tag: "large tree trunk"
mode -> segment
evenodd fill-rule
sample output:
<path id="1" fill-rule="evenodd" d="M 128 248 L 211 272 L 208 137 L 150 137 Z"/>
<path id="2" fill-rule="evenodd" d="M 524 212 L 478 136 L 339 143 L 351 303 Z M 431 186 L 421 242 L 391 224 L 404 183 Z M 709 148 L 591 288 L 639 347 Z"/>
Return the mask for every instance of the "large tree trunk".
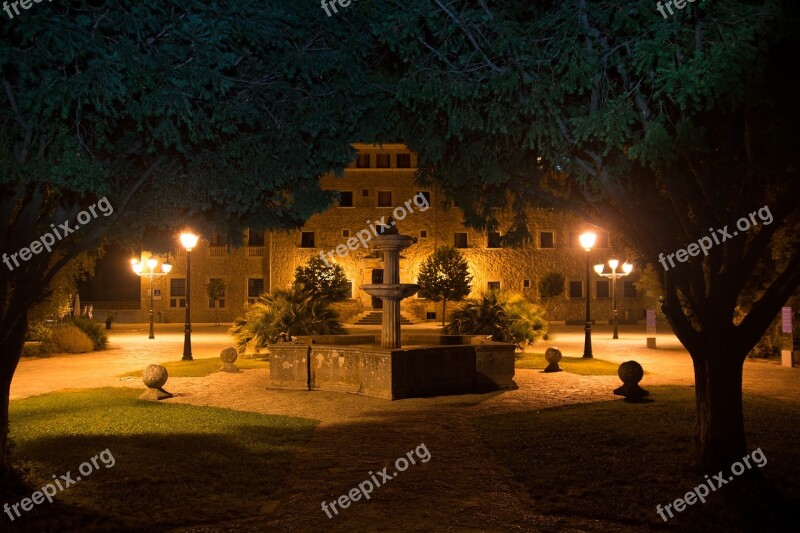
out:
<path id="1" fill-rule="evenodd" d="M 730 350 L 724 339 L 718 339 L 708 353 L 693 355 L 696 391 L 696 404 L 697 414 L 695 435 L 698 465 L 707 472 L 715 472 L 729 469 L 732 464 L 742 458 L 747 452 L 744 428 L 742 393 L 742 374 L 744 357 L 739 357 L 739 349 Z"/>
<path id="2" fill-rule="evenodd" d="M 5 477 L 10 467 L 7 457 L 7 449 L 9 433 L 9 407 L 10 387 L 14 373 L 19 362 L 28 325 L 26 317 L 17 317 L 17 320 L 4 320 L 2 326 L 2 333 L 0 333 L 0 477 Z"/>

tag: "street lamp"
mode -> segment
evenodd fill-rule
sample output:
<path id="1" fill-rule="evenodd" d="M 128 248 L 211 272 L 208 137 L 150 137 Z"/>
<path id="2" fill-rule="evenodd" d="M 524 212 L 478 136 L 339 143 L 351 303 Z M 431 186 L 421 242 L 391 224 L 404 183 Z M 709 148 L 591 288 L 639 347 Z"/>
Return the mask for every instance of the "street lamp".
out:
<path id="1" fill-rule="evenodd" d="M 591 232 L 585 232 L 579 236 L 580 245 L 586 252 L 586 297 L 585 336 L 584 351 L 583 358 L 593 358 L 591 342 L 591 328 L 590 305 L 590 300 L 589 296 L 590 290 L 590 252 L 596 241 L 596 234 Z"/>
<path id="2" fill-rule="evenodd" d="M 186 310 L 184 331 L 185 333 L 183 355 L 182 360 L 187 361 L 193 360 L 191 350 L 191 334 L 190 311 L 190 255 L 192 250 L 198 242 L 199 236 L 187 231 L 180 235 L 180 239 L 181 245 L 186 249 Z"/>
<path id="3" fill-rule="evenodd" d="M 622 265 L 622 272 L 616 272 L 620 262 L 616 259 L 609 259 L 608 264 L 611 269 L 611 273 L 604 273 L 604 265 L 601 263 L 594 266 L 595 272 L 600 276 L 612 279 L 613 321 L 613 339 L 618 339 L 618 314 L 616 300 L 616 283 L 617 279 L 628 275 L 633 271 L 633 265 L 627 262 Z"/>
<path id="4" fill-rule="evenodd" d="M 172 269 L 172 265 L 168 262 L 162 263 L 160 272 L 157 271 L 158 261 L 155 257 L 150 257 L 146 262 L 147 270 L 145 271 L 144 266 L 140 263 L 138 259 L 131 259 L 132 270 L 140 277 L 146 276 L 149 280 L 150 303 L 149 312 L 149 339 L 154 339 L 154 321 L 153 298 L 153 278 L 156 277 L 166 276 Z"/>

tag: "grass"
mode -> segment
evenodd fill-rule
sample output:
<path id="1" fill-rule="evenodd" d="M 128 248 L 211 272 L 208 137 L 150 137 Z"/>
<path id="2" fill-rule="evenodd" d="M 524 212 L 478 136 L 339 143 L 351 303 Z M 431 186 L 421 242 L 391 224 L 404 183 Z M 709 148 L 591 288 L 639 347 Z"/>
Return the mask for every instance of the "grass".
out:
<path id="1" fill-rule="evenodd" d="M 104 531 L 161 530 L 177 526 L 213 522 L 258 516 L 261 507 L 282 484 L 296 447 L 310 437 L 317 421 L 283 416 L 271 416 L 216 408 L 140 401 L 137 397 L 141 391 L 121 388 L 109 388 L 86 391 L 49 394 L 11 402 L 11 434 L 16 443 L 10 459 L 24 470 L 26 487 L 17 487 L 16 494 L 2 494 L 2 501 L 15 503 L 52 480 L 52 476 L 70 473 L 75 480 L 80 464 L 106 449 L 113 455 L 114 465 L 107 468 L 101 460 L 98 469 L 57 495 L 53 504 L 41 503 L 15 520 L 29 531 L 74 530 L 95 526 Z"/>
<path id="2" fill-rule="evenodd" d="M 629 404 L 620 400 L 480 418 L 476 422 L 486 443 L 526 487 L 539 513 L 611 520 L 633 524 L 642 529 L 665 525 L 656 512 L 656 506 L 671 503 L 706 480 L 691 467 L 694 442 L 694 392 L 692 387 L 651 387 L 653 403 Z M 768 461 L 762 469 L 754 467 L 755 475 L 738 477 L 709 496 L 705 504 L 697 503 L 670 519 L 666 527 L 701 531 L 797 531 L 800 520 L 797 510 L 800 505 L 800 415 L 797 404 L 751 395 L 745 395 L 745 413 L 749 451 L 761 448 Z"/>
<path id="3" fill-rule="evenodd" d="M 595 358 L 585 359 L 581 357 L 568 357 L 564 356 L 560 362 L 559 365 L 564 371 L 581 375 L 617 375 L 618 365 L 604 360 Z M 533 369 L 542 370 L 548 366 L 543 353 L 531 353 L 517 354 L 516 359 L 515 367 L 519 369 Z"/>
<path id="4" fill-rule="evenodd" d="M 223 364 L 218 357 L 197 359 L 191 361 L 172 361 L 160 363 L 167 368 L 169 377 L 204 377 L 215 372 L 219 371 Z M 268 368 L 270 364 L 266 361 L 239 357 L 234 364 L 240 369 L 247 369 Z M 144 369 L 123 374 L 117 377 L 141 377 Z"/>

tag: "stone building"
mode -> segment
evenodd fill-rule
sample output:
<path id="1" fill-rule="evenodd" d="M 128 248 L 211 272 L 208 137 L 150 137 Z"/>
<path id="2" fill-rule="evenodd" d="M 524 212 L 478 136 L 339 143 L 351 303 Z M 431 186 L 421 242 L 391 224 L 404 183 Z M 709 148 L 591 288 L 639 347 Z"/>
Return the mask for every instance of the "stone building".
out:
<path id="1" fill-rule="evenodd" d="M 241 248 L 231 248 L 218 236 L 202 236 L 191 256 L 191 310 L 193 322 L 213 322 L 219 305 L 221 321 L 229 322 L 242 313 L 245 306 L 261 293 L 288 286 L 293 282 L 295 268 L 322 254 L 327 260 L 341 265 L 351 283 L 353 303 L 361 302 L 366 312 L 381 304 L 359 289 L 360 284 L 382 282 L 381 259 L 357 240 L 360 231 L 364 237 L 382 217 L 394 216 L 400 233 L 417 237 L 418 242 L 403 252 L 400 265 L 402 283 L 415 283 L 422 261 L 439 246 L 448 245 L 458 247 L 467 258 L 473 277 L 473 296 L 486 289 L 498 288 L 517 291 L 534 301 L 539 301 L 538 279 L 550 272 L 560 272 L 566 277 L 566 288 L 563 294 L 545 302 L 550 320 L 582 323 L 584 318 L 586 253 L 579 245 L 578 234 L 590 229 L 598 233 L 597 243 L 591 253 L 591 264 L 607 261 L 615 252 L 624 253 L 616 244 L 615 236 L 602 229 L 590 226 L 573 213 L 539 208 L 530 214 L 530 231 L 535 241 L 519 248 L 499 248 L 496 235 L 463 227 L 461 211 L 433 190 L 422 190 L 413 183 L 417 157 L 401 144 L 368 145 L 357 144 L 358 158 L 339 178 L 328 176 L 322 179 L 323 188 L 342 192 L 339 204 L 311 218 L 301 230 L 290 232 L 248 232 Z M 169 275 L 154 281 L 156 321 L 183 322 L 185 312 L 185 251 L 179 250 L 170 258 L 174 268 Z M 637 293 L 635 282 L 639 277 L 635 272 L 619 281 L 616 289 L 620 322 L 642 320 L 645 307 L 654 305 L 649 298 Z M 612 314 L 610 280 L 602 278 L 592 271 L 590 289 L 593 319 L 599 323 L 608 321 Z M 404 301 L 404 316 L 416 321 L 441 319 L 441 306 L 416 297 Z M 213 278 L 223 279 L 227 286 L 225 297 L 221 302 L 208 301 L 205 285 Z M 142 280 L 141 314 L 144 321 L 149 307 L 147 281 Z M 348 240 L 355 250 L 347 249 Z M 456 306 L 448 304 L 448 312 Z"/>

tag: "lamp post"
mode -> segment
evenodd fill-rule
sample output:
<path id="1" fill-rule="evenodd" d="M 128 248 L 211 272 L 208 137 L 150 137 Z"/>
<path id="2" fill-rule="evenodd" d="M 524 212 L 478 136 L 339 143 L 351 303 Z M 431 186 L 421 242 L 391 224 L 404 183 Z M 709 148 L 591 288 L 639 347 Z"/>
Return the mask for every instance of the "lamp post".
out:
<path id="1" fill-rule="evenodd" d="M 167 275 L 171 270 L 172 266 L 168 261 L 161 264 L 161 272 L 157 272 L 158 260 L 151 256 L 145 263 L 148 269 L 146 272 L 141 262 L 135 258 L 131 260 L 132 269 L 139 277 L 146 276 L 149 280 L 150 303 L 149 312 L 149 339 L 154 339 L 154 320 L 153 297 L 153 278 Z"/>
<path id="2" fill-rule="evenodd" d="M 619 265 L 619 261 L 615 259 L 608 260 L 608 264 L 611 269 L 611 273 L 604 273 L 604 265 L 601 263 L 594 266 L 595 272 L 602 277 L 610 278 L 612 280 L 613 320 L 613 339 L 618 339 L 618 314 L 616 300 L 616 283 L 617 279 L 628 275 L 633 271 L 633 265 L 627 262 L 622 265 L 622 272 L 617 272 L 617 268 Z"/>
<path id="3" fill-rule="evenodd" d="M 591 328 L 590 305 L 590 300 L 589 296 L 590 290 L 590 252 L 596 241 L 596 234 L 589 232 L 585 232 L 579 236 L 580 243 L 586 252 L 586 298 L 585 302 L 586 306 L 585 327 L 585 338 L 583 358 L 593 358 L 591 342 Z"/>
<path id="4" fill-rule="evenodd" d="M 192 249 L 196 246 L 199 236 L 187 231 L 180 235 L 180 241 L 186 252 L 186 309 L 184 333 L 185 333 L 183 355 L 182 360 L 187 361 L 193 360 L 191 350 L 191 334 L 190 311 L 190 256 Z"/>

